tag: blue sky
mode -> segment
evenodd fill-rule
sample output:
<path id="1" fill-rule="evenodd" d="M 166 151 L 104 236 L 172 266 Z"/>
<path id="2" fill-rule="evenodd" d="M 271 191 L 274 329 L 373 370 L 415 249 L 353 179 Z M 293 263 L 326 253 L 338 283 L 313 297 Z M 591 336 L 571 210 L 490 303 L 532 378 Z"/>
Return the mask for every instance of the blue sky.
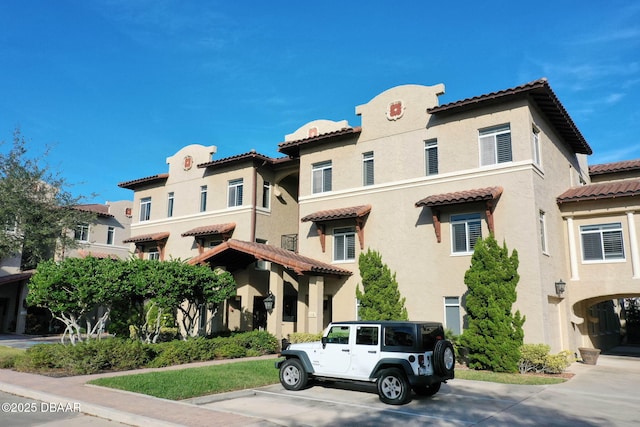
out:
<path id="1" fill-rule="evenodd" d="M 354 109 L 388 88 L 404 84 L 446 84 L 440 104 L 513 87 L 545 76 L 593 149 L 590 164 L 640 158 L 640 1 L 563 0 L 530 2 L 502 1 L 323 1 L 87 0 L 0 1 L 0 141 L 7 142 L 0 150 L 6 151 L 17 126 L 29 142 L 30 156 L 38 156 L 49 145 L 48 165 L 65 177 L 73 194 L 89 196 L 87 203 L 132 199 L 133 192 L 118 188 L 117 183 L 168 171 L 165 160 L 187 144 L 217 145 L 216 159 L 254 150 L 278 158 L 277 145 L 300 126 L 314 119 L 348 120 L 351 125 L 360 125 Z"/>

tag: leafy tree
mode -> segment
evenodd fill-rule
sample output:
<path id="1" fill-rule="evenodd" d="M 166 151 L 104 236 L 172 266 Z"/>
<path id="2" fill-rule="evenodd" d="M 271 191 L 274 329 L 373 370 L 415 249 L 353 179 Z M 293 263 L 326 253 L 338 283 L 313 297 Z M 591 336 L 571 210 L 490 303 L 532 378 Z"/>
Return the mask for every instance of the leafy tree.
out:
<path id="1" fill-rule="evenodd" d="M 132 321 L 141 340 L 154 343 L 158 336 L 164 313 L 180 313 L 181 332 L 184 338 L 196 335 L 198 314 L 203 307 L 214 308 L 221 302 L 236 294 L 236 283 L 230 273 L 212 270 L 207 266 L 198 265 L 193 266 L 179 260 L 159 261 L 133 259 L 126 261 L 88 257 L 84 258 L 68 258 L 60 262 L 47 261 L 40 263 L 29 283 L 30 290 L 27 300 L 29 304 L 48 308 L 54 317 L 65 323 L 66 327 L 62 340 L 68 337 L 72 344 L 83 340 L 82 325 L 86 324 L 86 338 L 101 334 L 112 309 L 118 313 L 118 322 Z M 105 311 L 99 318 L 93 315 L 99 309 Z"/>
<path id="2" fill-rule="evenodd" d="M 358 286 L 356 289 L 356 296 L 360 302 L 359 315 L 362 320 L 408 320 L 408 314 L 404 305 L 406 298 L 402 297 L 399 291 L 395 273 L 392 273 L 387 265 L 382 263 L 381 255 L 376 251 L 369 250 L 365 253 L 361 253 L 359 257 L 359 267 L 363 290 L 362 292 Z"/>
<path id="3" fill-rule="evenodd" d="M 491 234 L 487 239 L 477 239 L 469 270 L 465 273 L 465 283 L 469 289 L 466 298 L 466 307 L 468 324 L 460 338 L 461 345 L 469 350 L 469 367 L 477 369 L 484 369 L 500 372 L 517 372 L 524 335 L 523 326 L 525 319 L 518 310 L 512 315 L 512 306 L 517 298 L 516 288 L 519 278 L 517 270 L 519 263 L 516 249 L 510 257 L 505 243 L 501 248 Z"/>
<path id="4" fill-rule="evenodd" d="M 64 323 L 66 327 L 62 337 L 63 343 L 67 336 L 72 344 L 83 340 L 82 331 L 85 327 L 86 337 L 90 337 L 95 334 L 99 336 L 104 330 L 105 323 L 109 315 L 111 303 L 119 293 L 119 279 L 121 275 L 122 262 L 110 259 L 103 259 L 91 257 L 84 258 L 68 258 L 60 262 L 49 260 L 41 262 L 29 282 L 29 293 L 27 297 L 28 304 L 48 308 L 54 317 Z M 99 318 L 96 314 L 99 307 L 104 308 L 104 312 Z"/>
<path id="5" fill-rule="evenodd" d="M 68 184 L 59 174 L 51 171 L 45 161 L 48 151 L 40 158 L 28 158 L 26 141 L 18 129 L 14 131 L 13 144 L 9 151 L 4 153 L 0 152 L 0 237 L 0 259 L 21 254 L 23 269 L 35 268 L 39 262 L 52 258 L 57 245 L 62 248 L 72 248 L 78 245 L 69 230 L 75 230 L 78 224 L 95 222 L 95 215 L 71 208 L 82 201 L 84 197 L 75 197 L 65 189 Z M 0 141 L 0 149 L 5 145 L 5 141 Z"/>
<path id="6" fill-rule="evenodd" d="M 179 330 L 184 340 L 198 334 L 197 321 L 202 310 L 208 309 L 213 310 L 215 315 L 219 304 L 236 294 L 236 283 L 232 275 L 228 272 L 217 269 L 213 271 L 208 265 L 190 265 L 178 260 L 172 260 L 157 263 L 158 268 L 154 291 L 154 300 L 160 309 L 173 311 L 180 324 Z"/>

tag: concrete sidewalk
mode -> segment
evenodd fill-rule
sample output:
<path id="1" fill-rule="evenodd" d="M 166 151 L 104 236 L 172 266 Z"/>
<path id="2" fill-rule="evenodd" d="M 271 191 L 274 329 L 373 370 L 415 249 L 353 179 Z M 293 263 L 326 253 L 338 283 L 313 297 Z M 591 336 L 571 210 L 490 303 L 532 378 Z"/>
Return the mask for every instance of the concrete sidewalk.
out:
<path id="1" fill-rule="evenodd" d="M 204 362 L 154 369 L 144 369 L 132 371 L 58 378 L 9 370 L 0 370 L 0 391 L 49 403 L 75 406 L 79 406 L 81 412 L 87 414 L 133 426 L 201 426 L 205 425 L 236 426 L 272 426 L 276 424 L 259 419 L 205 409 L 195 405 L 128 392 L 90 385 L 85 383 L 96 378 L 157 371 L 207 366 L 224 363 L 271 358 L 275 360 L 276 356 L 263 356 L 263 357 Z M 1 340 L 0 345 L 4 345 Z"/>

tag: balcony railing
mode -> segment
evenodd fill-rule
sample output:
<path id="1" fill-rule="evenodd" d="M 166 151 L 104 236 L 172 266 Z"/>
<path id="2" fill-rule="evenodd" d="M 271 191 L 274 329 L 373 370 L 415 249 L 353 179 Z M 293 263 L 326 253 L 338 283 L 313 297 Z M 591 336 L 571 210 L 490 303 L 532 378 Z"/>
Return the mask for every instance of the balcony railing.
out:
<path id="1" fill-rule="evenodd" d="M 284 249 L 297 253 L 298 241 L 298 235 L 296 234 L 288 234 L 286 235 L 282 235 L 281 238 L 281 247 Z"/>

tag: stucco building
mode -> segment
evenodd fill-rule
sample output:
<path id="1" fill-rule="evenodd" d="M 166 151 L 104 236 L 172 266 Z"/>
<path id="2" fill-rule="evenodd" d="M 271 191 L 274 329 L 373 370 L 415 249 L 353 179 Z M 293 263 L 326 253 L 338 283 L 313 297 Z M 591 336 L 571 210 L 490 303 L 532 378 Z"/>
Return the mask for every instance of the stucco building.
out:
<path id="1" fill-rule="evenodd" d="M 640 205 L 637 169 L 612 166 L 587 167 L 591 148 L 545 79 L 440 106 L 438 100 L 445 86 L 404 85 L 387 90 L 355 109 L 362 122 L 356 126 L 343 121 L 313 120 L 287 136 L 278 148 L 286 157 L 274 159 L 252 152 L 214 161 L 215 147 L 187 146 L 168 159 L 169 172 L 119 184 L 134 191 L 132 243 L 140 257 L 165 259 L 169 256 L 225 268 L 233 273 L 238 283 L 238 296 L 227 302 L 215 320 L 203 314 L 201 326 L 207 330 L 266 328 L 280 337 L 292 332 L 319 332 L 329 321 L 357 319 L 356 289 L 360 281 L 357 262 L 359 254 L 369 248 L 379 251 L 383 260 L 395 273 L 411 319 L 439 320 L 456 333 L 464 328 L 464 273 L 468 269 L 476 239 L 493 233 L 497 240 L 518 251 L 520 262 L 517 308 L 526 316 L 525 342 L 550 344 L 554 351 L 585 346 L 605 346 L 620 338 L 618 330 L 601 325 L 614 320 L 618 298 L 638 296 L 640 268 L 634 212 Z M 262 302 L 270 294 L 275 297 L 275 308 L 267 313 Z M 565 292 L 557 292 L 556 283 L 566 283 Z M 593 305 L 608 300 L 608 307 Z"/>

